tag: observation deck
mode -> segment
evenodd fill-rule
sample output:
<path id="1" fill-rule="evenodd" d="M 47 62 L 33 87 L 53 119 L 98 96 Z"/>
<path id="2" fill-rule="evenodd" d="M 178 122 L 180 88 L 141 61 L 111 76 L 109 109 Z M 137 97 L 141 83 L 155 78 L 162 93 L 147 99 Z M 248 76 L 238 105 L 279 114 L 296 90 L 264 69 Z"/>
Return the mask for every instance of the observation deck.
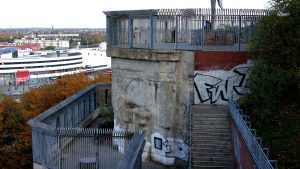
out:
<path id="1" fill-rule="evenodd" d="M 132 48 L 157 49 L 193 50 L 210 51 L 246 51 L 248 43 L 253 36 L 259 20 L 269 12 L 268 10 L 254 9 L 217 9 L 215 15 L 212 15 L 210 9 L 151 9 L 147 10 L 115 11 L 107 11 L 105 12 L 107 20 L 107 47 Z"/>

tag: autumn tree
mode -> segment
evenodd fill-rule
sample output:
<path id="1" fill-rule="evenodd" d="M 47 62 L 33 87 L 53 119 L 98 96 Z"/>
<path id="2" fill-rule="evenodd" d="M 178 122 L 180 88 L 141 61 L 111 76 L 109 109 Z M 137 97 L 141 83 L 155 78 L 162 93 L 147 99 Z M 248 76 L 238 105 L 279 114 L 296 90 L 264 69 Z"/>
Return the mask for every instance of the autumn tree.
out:
<path id="1" fill-rule="evenodd" d="M 266 146 L 271 148 L 271 154 L 272 158 L 279 160 L 280 164 L 283 168 L 300 168 L 300 116 L 300 78 L 299 74 L 300 68 L 300 8 L 300 0 L 272 0 L 273 4 L 272 10 L 269 15 L 264 18 L 259 25 L 256 35 L 251 44 L 252 50 L 256 56 L 255 65 L 249 79 L 249 87 L 252 93 L 248 98 L 250 108 L 252 109 L 249 114 L 253 122 L 264 142 Z"/>
<path id="2" fill-rule="evenodd" d="M 101 73 L 96 75 L 94 79 L 90 78 L 82 72 L 78 74 L 70 75 L 57 80 L 52 84 L 42 86 L 25 93 L 21 95 L 20 103 L 16 102 L 13 98 L 5 97 L 0 103 L 0 169 L 28 169 L 32 168 L 32 166 L 31 128 L 26 123 L 27 121 L 74 94 L 91 84 L 98 83 L 111 83 L 111 73 Z"/>
<path id="3" fill-rule="evenodd" d="M 111 83 L 112 79 L 111 78 L 111 72 L 104 72 L 96 74 L 95 79 L 94 77 L 93 83 Z"/>
<path id="4" fill-rule="evenodd" d="M 16 166 L 15 157 L 19 156 L 20 152 L 16 149 L 19 139 L 24 139 L 22 138 L 18 138 L 18 136 L 24 129 L 23 127 L 25 123 L 25 121 L 22 115 L 21 110 L 20 104 L 10 97 L 6 97 L 1 101 L 0 106 L 0 153 L 1 151 L 0 158 L 0 168 L 4 169 L 7 168 L 21 168 L 25 166 L 20 167 Z"/>
<path id="5" fill-rule="evenodd" d="M 54 91 L 58 100 L 63 100 L 74 94 L 79 91 L 91 84 L 92 80 L 87 76 L 83 73 L 77 73 L 79 74 L 69 75 L 71 76 L 66 76 L 63 78 L 56 80 L 54 84 L 53 83 L 54 89 Z"/>

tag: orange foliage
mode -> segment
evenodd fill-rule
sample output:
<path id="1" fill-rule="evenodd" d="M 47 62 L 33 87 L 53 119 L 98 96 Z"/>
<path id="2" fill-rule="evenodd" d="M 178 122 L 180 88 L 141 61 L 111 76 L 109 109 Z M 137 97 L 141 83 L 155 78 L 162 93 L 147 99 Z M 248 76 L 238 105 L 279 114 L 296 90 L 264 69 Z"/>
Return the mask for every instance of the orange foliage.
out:
<path id="1" fill-rule="evenodd" d="M 52 84 L 42 86 L 25 93 L 21 96 L 20 103 L 16 102 L 13 98 L 4 98 L 0 103 L 0 169 L 6 169 L 13 168 L 15 169 L 32 168 L 31 135 L 31 130 L 30 126 L 26 125 L 26 122 L 34 117 L 58 103 L 90 85 L 96 83 L 111 83 L 111 73 L 102 73 L 98 74 L 92 79 L 87 76 L 83 73 L 71 75 L 57 80 Z"/>
<path id="2" fill-rule="evenodd" d="M 87 77 L 84 73 L 79 73 L 69 76 L 65 76 L 64 78 L 56 80 L 54 84 L 55 91 L 56 95 L 59 99 L 59 100 L 63 100 L 81 90 L 88 86 L 90 83 L 91 85 L 92 80 Z"/>
<path id="3" fill-rule="evenodd" d="M 94 79 L 94 83 L 111 83 L 112 79 L 111 78 L 111 72 L 102 72 L 104 73 L 100 73 L 96 75 Z"/>
<path id="4" fill-rule="evenodd" d="M 15 148 L 19 146 L 20 145 L 16 144 L 19 139 L 26 141 L 23 137 L 19 138 L 18 137 L 19 134 L 23 131 L 24 131 L 24 127 L 25 121 L 22 115 L 21 110 L 20 104 L 10 97 L 5 97 L 0 104 L 0 138 L 0 168 L 23 168 L 15 164 L 17 162 L 13 162 L 14 157 L 20 156 L 20 152 Z"/>
<path id="5" fill-rule="evenodd" d="M 1 118 L 0 126 L 1 136 L 6 137 L 6 138 L 21 130 L 22 126 L 21 126 L 24 121 L 19 104 L 14 99 L 10 97 L 5 97 L 0 104 L 1 109 L 0 110 L 0 120 Z"/>
<path id="6" fill-rule="evenodd" d="M 21 97 L 21 102 L 25 110 L 30 111 L 34 116 L 30 116 L 31 118 L 37 115 L 37 114 L 46 110 L 57 102 L 56 97 L 55 91 L 52 85 L 46 85 L 39 88 L 31 90 L 30 92 L 24 93 Z"/>

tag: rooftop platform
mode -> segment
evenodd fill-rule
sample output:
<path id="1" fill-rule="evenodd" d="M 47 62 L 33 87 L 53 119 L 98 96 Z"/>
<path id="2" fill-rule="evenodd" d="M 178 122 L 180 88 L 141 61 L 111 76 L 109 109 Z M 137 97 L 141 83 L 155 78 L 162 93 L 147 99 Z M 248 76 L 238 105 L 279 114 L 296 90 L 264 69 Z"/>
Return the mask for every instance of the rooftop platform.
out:
<path id="1" fill-rule="evenodd" d="M 210 9 L 151 9 L 147 10 L 117 11 L 108 11 L 104 12 L 107 18 L 107 47 L 132 48 L 161 49 L 191 50 L 216 51 L 243 51 L 247 50 L 247 45 L 252 37 L 259 21 L 269 12 L 268 10 L 252 9 L 218 9 L 213 16 Z"/>

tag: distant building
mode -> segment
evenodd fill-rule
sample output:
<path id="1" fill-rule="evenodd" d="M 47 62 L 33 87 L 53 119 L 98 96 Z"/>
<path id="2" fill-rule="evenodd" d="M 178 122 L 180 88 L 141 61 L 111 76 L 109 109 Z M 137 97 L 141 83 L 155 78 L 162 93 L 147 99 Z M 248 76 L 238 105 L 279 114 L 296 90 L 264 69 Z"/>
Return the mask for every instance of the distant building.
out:
<path id="1" fill-rule="evenodd" d="M 37 44 L 27 44 L 29 43 L 23 44 L 7 43 L 0 43 L 0 50 L 1 48 L 5 48 L 12 47 L 17 48 L 22 50 L 29 49 L 32 51 L 36 51 L 41 50 L 41 48 L 40 44 L 36 43 Z"/>
<path id="2" fill-rule="evenodd" d="M 20 39 L 16 39 L 14 42 L 17 44 L 39 44 L 41 48 L 44 48 L 48 46 L 54 46 L 55 48 L 68 47 L 69 47 L 69 40 L 62 40 L 58 38 L 52 40 L 48 40 L 45 38 L 24 38 Z"/>
<path id="3" fill-rule="evenodd" d="M 79 37 L 79 34 L 75 33 L 66 33 L 68 34 L 63 33 L 60 33 L 56 34 L 39 34 L 38 37 L 41 38 L 68 38 L 75 37 Z"/>
<path id="4" fill-rule="evenodd" d="M 89 73 L 106 69 L 110 69 L 110 58 L 106 57 L 106 43 L 102 43 L 102 44 L 92 48 L 81 48 L 68 50 L 46 51 L 30 51 L 31 55 L 25 54 L 25 49 L 20 55 L 20 49 L 14 48 L 6 48 L 0 49 L 0 84 L 5 85 L 16 82 L 16 72 L 21 71 L 29 71 L 28 80 L 35 82 L 42 80 L 46 80 L 53 79 L 66 75 L 81 72 L 85 72 Z"/>
<path id="5" fill-rule="evenodd" d="M 30 55 L 31 52 L 36 51 L 37 51 L 41 50 L 41 48 L 40 44 L 23 44 L 7 43 L 0 43 L 0 49 L 5 48 L 17 48 L 18 50 L 18 56 L 23 56 Z"/>
<path id="6" fill-rule="evenodd" d="M 0 36 L 16 36 L 19 35 L 15 32 L 0 32 Z"/>

